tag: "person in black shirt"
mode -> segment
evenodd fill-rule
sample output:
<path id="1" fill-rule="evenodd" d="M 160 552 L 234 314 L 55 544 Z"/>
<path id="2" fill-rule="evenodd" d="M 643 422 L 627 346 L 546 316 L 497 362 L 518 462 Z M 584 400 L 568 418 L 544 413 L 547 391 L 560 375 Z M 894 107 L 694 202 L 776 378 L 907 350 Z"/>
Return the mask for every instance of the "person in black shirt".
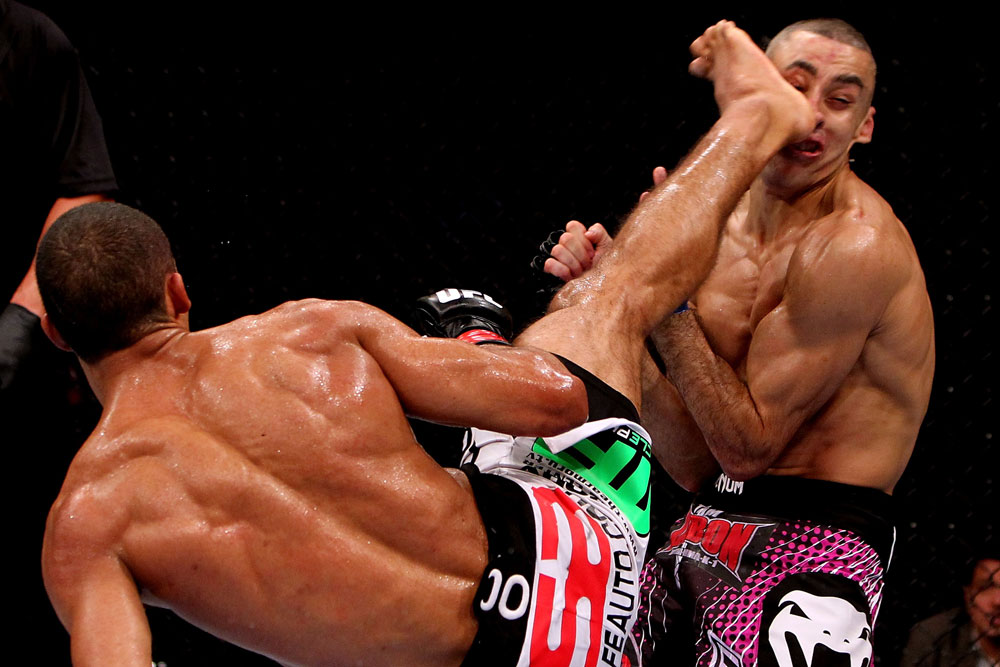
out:
<path id="1" fill-rule="evenodd" d="M 33 258 L 37 239 L 60 214 L 82 203 L 110 198 L 117 188 L 98 115 L 75 49 L 60 29 L 46 15 L 16 2 L 0 0 L 0 203 L 0 223 L 4 240 L 0 260 L 0 286 L 12 296 L 0 319 L 0 386 L 5 394 L 25 365 L 37 338 L 37 324 L 42 308 L 35 280 Z"/>
<path id="2" fill-rule="evenodd" d="M 45 638 L 32 648 L 32 664 L 59 664 L 66 656 L 62 630 L 48 603 L 41 577 L 40 554 L 46 516 L 77 446 L 100 414 L 74 357 L 58 350 L 45 338 L 38 323 L 43 309 L 36 285 L 33 260 L 38 239 L 60 214 L 82 203 L 110 198 L 118 190 L 101 125 L 77 52 L 62 31 L 43 13 L 9 0 L 0 0 L 0 291 L 9 303 L 0 302 L 0 442 L 8 456 L 6 463 L 18 480 L 5 486 L 4 505 L 13 509 L 6 523 L 8 566 L 14 580 L 5 587 L 9 607 L 16 610 L 14 624 L 7 629 L 11 636 Z"/>

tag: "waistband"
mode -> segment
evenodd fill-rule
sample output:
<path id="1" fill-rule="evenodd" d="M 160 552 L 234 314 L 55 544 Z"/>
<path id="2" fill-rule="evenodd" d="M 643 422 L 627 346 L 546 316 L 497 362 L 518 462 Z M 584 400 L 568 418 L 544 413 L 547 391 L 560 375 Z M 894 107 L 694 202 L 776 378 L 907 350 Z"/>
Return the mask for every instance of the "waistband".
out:
<path id="1" fill-rule="evenodd" d="M 802 520 L 851 530 L 867 540 L 883 557 L 887 563 L 891 555 L 895 539 L 896 506 L 892 496 L 876 489 L 829 481 L 787 476 L 763 476 L 737 483 L 721 473 L 717 479 L 706 484 L 696 495 L 693 502 L 732 512 L 753 514 L 788 520 Z"/>

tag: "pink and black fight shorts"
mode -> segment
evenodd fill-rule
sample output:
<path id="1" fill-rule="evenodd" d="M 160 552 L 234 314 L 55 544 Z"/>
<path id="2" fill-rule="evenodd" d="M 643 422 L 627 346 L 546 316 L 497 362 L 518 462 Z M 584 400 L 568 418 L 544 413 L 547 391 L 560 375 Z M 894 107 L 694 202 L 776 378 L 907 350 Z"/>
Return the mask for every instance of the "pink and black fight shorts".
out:
<path id="1" fill-rule="evenodd" d="M 623 664 L 645 667 L 662 664 L 707 667 L 870 667 L 873 660 L 873 629 L 881 602 L 883 581 L 895 541 L 891 497 L 877 490 L 825 481 L 772 476 L 737 483 L 723 475 L 696 496 L 686 516 L 674 525 L 669 540 L 646 565 L 643 573 L 639 618 L 633 631 L 635 640 Z"/>

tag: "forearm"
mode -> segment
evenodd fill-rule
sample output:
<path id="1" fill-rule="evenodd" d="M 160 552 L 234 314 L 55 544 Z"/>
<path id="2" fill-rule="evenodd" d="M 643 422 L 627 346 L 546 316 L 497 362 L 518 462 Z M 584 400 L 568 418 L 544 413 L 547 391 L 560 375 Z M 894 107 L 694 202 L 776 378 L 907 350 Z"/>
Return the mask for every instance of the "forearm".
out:
<path id="1" fill-rule="evenodd" d="M 149 667 L 152 663 L 151 641 L 147 630 L 144 637 L 119 636 L 111 637 L 84 636 L 77 632 L 71 638 L 71 652 L 73 667 L 103 667 L 110 665 L 125 667 Z"/>
<path id="2" fill-rule="evenodd" d="M 730 365 L 714 353 L 704 335 L 692 310 L 671 317 L 654 333 L 653 340 L 666 366 L 667 376 L 679 393 L 684 405 L 698 427 L 710 452 L 726 474 L 735 479 L 746 479 L 764 473 L 780 452 L 784 442 L 768 430 L 758 410 L 749 388 L 737 375 Z"/>
<path id="3" fill-rule="evenodd" d="M 587 417 L 586 394 L 580 380 L 568 372 L 555 357 L 538 349 L 521 346 L 511 348 L 512 325 L 508 311 L 486 294 L 473 290 L 449 289 L 418 299 L 418 326 L 431 338 L 422 338 L 415 345 L 428 350 L 409 349 L 409 353 L 418 352 L 424 364 L 441 364 L 439 392 L 428 401 L 422 399 L 428 393 L 423 386 L 414 394 L 397 390 L 410 415 L 458 425 L 470 426 L 519 435 L 555 435 L 582 423 Z M 400 330 L 400 336 L 409 337 L 414 333 Z"/>
<path id="4" fill-rule="evenodd" d="M 421 346 L 431 349 L 424 370 L 437 366 L 440 370 L 430 372 L 438 377 L 432 392 L 423 386 L 416 386 L 411 390 L 408 383 L 394 383 L 403 406 L 409 416 L 447 425 L 470 426 L 516 435 L 556 435 L 584 422 L 587 416 L 587 400 L 583 382 L 568 372 L 552 355 L 525 347 L 475 346 L 464 342 L 445 339 L 421 339 Z M 455 364 L 456 348 L 463 361 Z M 392 373 L 390 381 L 400 376 Z"/>
<path id="5" fill-rule="evenodd" d="M 79 667 L 118 665 L 133 667 L 148 667 L 152 661 L 151 634 L 147 618 L 136 584 L 127 568 L 116 557 L 106 556 L 96 557 L 80 556 L 86 549 L 73 552 L 79 562 L 66 563 L 65 552 L 60 559 L 53 555 L 61 549 L 51 547 L 52 534 L 46 533 L 46 548 L 43 552 L 43 572 L 47 589 L 54 608 L 70 634 L 70 646 L 73 665 Z"/>
<path id="6" fill-rule="evenodd" d="M 71 619 L 67 626 L 70 633 L 71 656 L 74 667 L 102 667 L 108 665 L 128 667 L 148 667 L 152 662 L 151 634 L 144 610 L 135 590 L 123 587 L 110 590 L 104 590 L 78 601 Z"/>
<path id="7" fill-rule="evenodd" d="M 408 416 L 448 425 L 471 426 L 518 435 L 554 435 L 582 423 L 587 418 L 587 397 L 582 382 L 566 370 L 553 355 L 531 348 L 500 345 L 479 345 L 448 338 L 423 337 L 378 309 L 356 302 L 315 302 L 311 307 L 320 329 L 348 327 L 361 346 L 377 363 L 394 390 Z"/>
<path id="8" fill-rule="evenodd" d="M 678 392 L 657 367 L 651 357 L 646 355 L 643 368 L 642 423 L 650 434 L 654 455 L 675 482 L 687 491 L 696 492 L 705 482 L 719 472 L 719 465 L 710 451 L 700 430 L 683 403 Z"/>

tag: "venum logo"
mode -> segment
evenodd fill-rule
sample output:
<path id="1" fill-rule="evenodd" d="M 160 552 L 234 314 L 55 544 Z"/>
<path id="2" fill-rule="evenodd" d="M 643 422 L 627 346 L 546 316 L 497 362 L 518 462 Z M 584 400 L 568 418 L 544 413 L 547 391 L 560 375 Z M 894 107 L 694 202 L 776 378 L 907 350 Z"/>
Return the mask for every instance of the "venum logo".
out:
<path id="1" fill-rule="evenodd" d="M 767 631 L 768 642 L 778 665 L 784 667 L 842 664 L 852 667 L 867 667 L 872 656 L 871 627 L 865 614 L 841 598 L 816 596 L 804 591 L 793 591 L 780 598 L 778 612 Z"/>
<path id="2" fill-rule="evenodd" d="M 762 606 L 760 650 L 757 663 L 762 667 L 870 667 L 872 659 L 872 623 L 868 600 L 859 585 L 846 577 L 831 574 L 808 572 L 789 576 L 767 593 Z"/>
<path id="3" fill-rule="evenodd" d="M 744 482 L 740 481 L 738 482 L 733 480 L 723 473 L 719 475 L 715 483 L 716 490 L 720 493 L 731 493 L 737 495 L 742 495 L 744 488 Z"/>

